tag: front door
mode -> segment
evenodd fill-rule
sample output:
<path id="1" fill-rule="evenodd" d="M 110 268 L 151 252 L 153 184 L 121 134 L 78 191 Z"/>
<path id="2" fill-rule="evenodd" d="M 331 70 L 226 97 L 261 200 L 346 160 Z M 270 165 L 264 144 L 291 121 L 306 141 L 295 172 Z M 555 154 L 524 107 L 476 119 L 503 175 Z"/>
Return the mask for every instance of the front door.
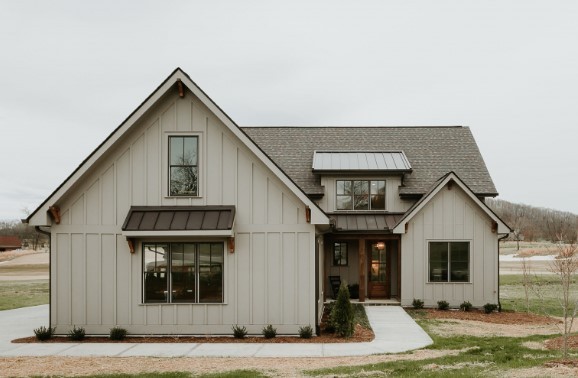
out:
<path id="1" fill-rule="evenodd" d="M 388 272 L 389 270 L 388 262 L 387 243 L 380 241 L 377 242 L 373 241 L 369 243 L 368 248 L 370 252 L 368 262 L 368 298 L 389 298 Z"/>

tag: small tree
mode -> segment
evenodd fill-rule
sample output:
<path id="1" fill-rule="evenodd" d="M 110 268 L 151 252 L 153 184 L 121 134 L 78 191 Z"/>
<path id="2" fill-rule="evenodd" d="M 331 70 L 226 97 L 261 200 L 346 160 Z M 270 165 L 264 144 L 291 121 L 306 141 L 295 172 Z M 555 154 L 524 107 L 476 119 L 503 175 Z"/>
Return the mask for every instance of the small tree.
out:
<path id="1" fill-rule="evenodd" d="M 557 244 L 558 254 L 553 262 L 551 263 L 549 268 L 552 273 L 556 274 L 559 280 L 560 290 L 558 300 L 560 306 L 562 310 L 563 318 L 563 328 L 561 331 L 563 339 L 562 351 L 565 359 L 568 355 L 568 337 L 571 332 L 574 321 L 578 313 L 578 294 L 576 290 L 572 290 L 572 285 L 576 283 L 576 277 L 578 274 L 578 245 L 574 242 L 568 244 L 564 244 L 560 235 L 559 240 L 561 241 Z"/>
<path id="2" fill-rule="evenodd" d="M 342 282 L 338 294 L 337 299 L 331 311 L 330 318 L 332 324 L 337 334 L 342 337 L 351 337 L 354 332 L 354 313 L 350 298 L 350 297 L 346 282 Z"/>
<path id="3" fill-rule="evenodd" d="M 530 291 L 534 288 L 532 287 L 533 283 L 532 272 L 530 262 L 524 255 L 522 258 L 522 262 L 521 266 L 522 270 L 522 282 L 524 289 L 525 298 L 526 312 L 529 313 L 530 311 Z"/>

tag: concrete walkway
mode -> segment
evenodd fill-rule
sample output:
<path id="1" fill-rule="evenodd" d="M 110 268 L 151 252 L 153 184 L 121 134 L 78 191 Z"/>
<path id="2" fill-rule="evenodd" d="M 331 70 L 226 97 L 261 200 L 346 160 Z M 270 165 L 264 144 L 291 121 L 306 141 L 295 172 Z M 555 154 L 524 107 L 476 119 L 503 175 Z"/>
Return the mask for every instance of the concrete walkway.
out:
<path id="1" fill-rule="evenodd" d="M 365 308 L 376 338 L 371 342 L 355 343 L 307 343 L 285 344 L 261 343 L 96 343 L 43 343 L 13 344 L 10 340 L 33 335 L 33 329 L 48 323 L 48 305 L 43 305 L 13 310 L 0 311 L 0 357 L 21 356 L 116 356 L 120 357 L 141 356 L 168 357 L 312 357 L 357 356 L 387 353 L 398 353 L 425 347 L 433 343 L 432 339 L 425 332 L 400 306 L 369 306 Z"/>

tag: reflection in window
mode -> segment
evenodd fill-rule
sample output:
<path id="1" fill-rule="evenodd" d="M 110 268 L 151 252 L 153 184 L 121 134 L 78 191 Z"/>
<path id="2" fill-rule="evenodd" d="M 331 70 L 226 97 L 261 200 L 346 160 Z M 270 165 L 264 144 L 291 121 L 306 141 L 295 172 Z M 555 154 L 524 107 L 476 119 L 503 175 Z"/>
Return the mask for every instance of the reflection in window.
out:
<path id="1" fill-rule="evenodd" d="M 224 247 L 223 243 L 143 243 L 143 302 L 148 303 L 223 303 L 223 281 Z"/>
<path id="2" fill-rule="evenodd" d="M 169 136 L 169 192 L 171 196 L 198 196 L 198 136 Z"/>
<path id="3" fill-rule="evenodd" d="M 333 255 L 333 265 L 336 266 L 347 266 L 348 264 L 348 254 L 347 243 L 343 242 L 335 242 L 334 244 Z"/>
<path id="4" fill-rule="evenodd" d="M 385 180 L 336 180 L 336 206 L 337 210 L 385 210 Z"/>
<path id="5" fill-rule="evenodd" d="M 469 282 L 470 278 L 469 255 L 469 242 L 429 242 L 429 282 Z"/>

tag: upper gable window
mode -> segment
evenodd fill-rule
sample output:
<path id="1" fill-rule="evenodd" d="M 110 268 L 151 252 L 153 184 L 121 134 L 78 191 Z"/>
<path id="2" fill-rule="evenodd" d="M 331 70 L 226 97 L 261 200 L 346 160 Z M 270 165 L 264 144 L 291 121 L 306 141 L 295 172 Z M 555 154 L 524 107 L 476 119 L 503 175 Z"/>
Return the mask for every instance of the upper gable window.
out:
<path id="1" fill-rule="evenodd" d="M 198 196 L 198 136 L 169 136 L 169 196 Z"/>
<path id="2" fill-rule="evenodd" d="M 336 180 L 336 210 L 385 210 L 385 180 Z"/>

